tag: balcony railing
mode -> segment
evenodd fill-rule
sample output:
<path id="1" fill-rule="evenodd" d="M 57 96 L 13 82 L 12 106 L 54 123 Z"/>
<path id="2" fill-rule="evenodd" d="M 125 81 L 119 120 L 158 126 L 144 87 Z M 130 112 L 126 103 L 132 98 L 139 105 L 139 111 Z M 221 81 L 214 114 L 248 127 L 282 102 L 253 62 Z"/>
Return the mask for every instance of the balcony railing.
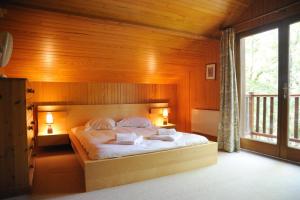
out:
<path id="1" fill-rule="evenodd" d="M 246 101 L 247 109 L 246 113 L 248 113 L 247 118 L 247 122 L 248 132 L 253 136 L 261 136 L 267 138 L 272 138 L 277 139 L 277 114 L 278 96 L 270 94 L 259 94 L 249 93 L 249 95 L 246 95 Z M 289 95 L 290 108 L 289 113 L 290 111 L 289 118 L 289 141 L 292 142 L 300 143 L 299 124 L 299 102 L 300 94 L 293 95 Z"/>

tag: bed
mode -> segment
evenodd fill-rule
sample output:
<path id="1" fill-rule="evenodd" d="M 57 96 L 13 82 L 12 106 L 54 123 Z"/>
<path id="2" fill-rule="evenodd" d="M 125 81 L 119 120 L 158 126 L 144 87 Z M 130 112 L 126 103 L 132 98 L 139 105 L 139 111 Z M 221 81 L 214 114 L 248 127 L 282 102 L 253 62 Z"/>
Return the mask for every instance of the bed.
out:
<path id="1" fill-rule="evenodd" d="M 59 119 L 56 123 L 60 123 L 60 129 L 70 130 L 69 135 L 72 147 L 84 172 L 85 186 L 85 190 L 88 191 L 110 187 L 126 184 L 149 179 L 173 174 L 211 165 L 217 163 L 217 144 L 211 141 L 200 143 L 193 143 L 187 146 L 182 145 L 167 148 L 156 151 L 141 152 L 132 155 L 104 157 L 99 159 L 89 157 L 88 153 L 76 135 L 74 129 L 71 132 L 71 128 L 82 126 L 88 119 L 95 117 L 111 117 L 117 120 L 130 116 L 145 116 L 150 118 L 149 113 L 150 108 L 154 106 L 156 107 L 167 106 L 159 104 L 129 104 L 107 105 L 66 105 L 44 106 L 38 106 L 38 112 L 42 116 L 45 111 L 51 111 L 57 115 Z"/>

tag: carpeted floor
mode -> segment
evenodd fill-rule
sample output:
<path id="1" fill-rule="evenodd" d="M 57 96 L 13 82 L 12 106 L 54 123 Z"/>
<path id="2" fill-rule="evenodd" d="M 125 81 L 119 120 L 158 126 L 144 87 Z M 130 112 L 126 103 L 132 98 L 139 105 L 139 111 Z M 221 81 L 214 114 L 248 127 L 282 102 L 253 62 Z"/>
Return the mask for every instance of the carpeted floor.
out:
<path id="1" fill-rule="evenodd" d="M 107 200 L 153 200 L 158 199 L 169 200 L 197 200 L 201 199 L 206 200 L 216 199 L 235 200 L 242 200 L 246 199 L 253 200 L 287 200 L 300 199 L 300 166 L 295 165 L 250 153 L 246 152 L 234 153 L 219 153 L 219 160 L 217 165 L 212 166 L 188 172 L 127 185 L 106 189 L 86 193 L 82 193 L 83 189 L 82 174 L 80 167 L 73 153 L 68 151 L 58 154 L 51 154 L 38 157 L 36 165 L 36 175 L 32 195 L 16 197 L 12 199 L 39 199 L 84 200 L 96 200 L 100 199 Z"/>

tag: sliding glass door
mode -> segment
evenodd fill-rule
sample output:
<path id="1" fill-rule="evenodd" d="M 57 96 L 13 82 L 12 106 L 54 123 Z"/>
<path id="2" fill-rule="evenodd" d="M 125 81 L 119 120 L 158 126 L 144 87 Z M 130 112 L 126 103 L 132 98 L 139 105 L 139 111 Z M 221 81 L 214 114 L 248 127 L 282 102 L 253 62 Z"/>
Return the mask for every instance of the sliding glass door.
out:
<path id="1" fill-rule="evenodd" d="M 241 147 L 247 149 L 291 160 L 300 161 L 300 127 L 299 123 L 300 93 L 300 21 L 291 23 L 286 21 L 280 23 L 276 26 L 257 32 L 240 37 L 240 80 L 241 134 Z"/>
<path id="2" fill-rule="evenodd" d="M 240 41 L 241 69 L 241 90 L 242 96 L 241 101 L 242 117 L 242 129 L 241 131 L 242 145 L 252 150 L 257 150 L 263 153 L 267 153 L 273 155 L 278 155 L 278 91 L 279 69 L 278 65 L 279 59 L 278 53 L 279 51 L 278 28 L 278 27 L 244 37 Z"/>
<path id="3" fill-rule="evenodd" d="M 283 89 L 288 90 L 284 93 L 287 93 L 287 114 L 288 112 L 287 127 L 286 133 L 287 137 L 285 143 L 287 144 L 285 156 L 289 159 L 299 161 L 300 163 L 300 131 L 299 114 L 300 108 L 299 104 L 300 94 L 300 21 L 288 24 L 289 39 L 288 40 L 289 47 L 288 58 L 288 73 L 287 78 L 288 82 L 285 84 L 289 86 Z"/>
<path id="4" fill-rule="evenodd" d="M 289 28 L 290 29 L 289 34 L 290 34 L 289 43 L 289 106 L 288 135 L 289 137 L 288 146 L 292 148 L 300 149 L 300 138 L 299 115 L 299 108 L 300 86 L 300 22 L 296 22 L 298 23 L 291 24 Z"/>

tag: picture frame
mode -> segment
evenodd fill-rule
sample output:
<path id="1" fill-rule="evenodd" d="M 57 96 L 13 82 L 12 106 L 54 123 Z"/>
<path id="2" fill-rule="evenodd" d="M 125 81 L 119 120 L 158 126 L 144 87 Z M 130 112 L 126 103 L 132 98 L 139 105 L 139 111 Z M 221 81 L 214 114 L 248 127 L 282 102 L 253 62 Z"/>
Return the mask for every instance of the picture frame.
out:
<path id="1" fill-rule="evenodd" d="M 210 64 L 207 64 L 206 67 L 206 80 L 215 80 L 216 76 L 216 64 L 214 63 Z"/>

